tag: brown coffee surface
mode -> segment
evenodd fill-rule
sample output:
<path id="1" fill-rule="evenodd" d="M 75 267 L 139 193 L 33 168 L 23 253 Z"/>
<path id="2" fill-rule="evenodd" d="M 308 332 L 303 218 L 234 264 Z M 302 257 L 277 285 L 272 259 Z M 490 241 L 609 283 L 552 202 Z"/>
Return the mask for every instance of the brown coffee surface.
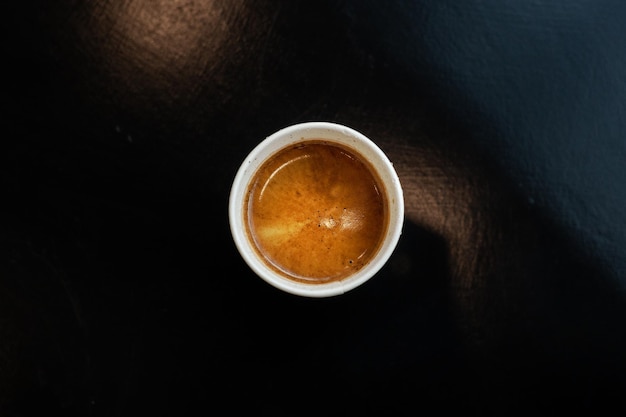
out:
<path id="1" fill-rule="evenodd" d="M 258 250 L 265 257 L 272 268 L 295 280 L 313 283 L 321 283 L 343 279 L 364 266 L 378 250 L 387 228 L 387 205 L 381 183 L 364 162 L 347 150 L 335 144 L 330 145 L 321 141 L 311 141 L 280 151 L 260 167 L 249 189 L 246 207 L 248 215 L 248 231 Z"/>

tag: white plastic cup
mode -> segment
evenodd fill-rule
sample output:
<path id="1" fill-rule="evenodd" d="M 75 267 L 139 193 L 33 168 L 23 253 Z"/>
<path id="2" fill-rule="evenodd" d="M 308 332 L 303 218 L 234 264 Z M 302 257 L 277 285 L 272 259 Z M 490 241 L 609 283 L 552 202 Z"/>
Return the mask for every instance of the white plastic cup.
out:
<path id="1" fill-rule="evenodd" d="M 391 256 L 401 236 L 404 219 L 404 202 L 401 184 L 392 163 L 378 146 L 371 140 L 359 132 L 347 126 L 328 122 L 305 122 L 284 128 L 267 137 L 253 149 L 243 162 L 234 179 L 229 198 L 229 219 L 231 232 L 235 244 L 243 259 L 254 272 L 268 283 L 279 289 L 295 295 L 310 297 L 328 297 L 342 294 L 363 284 L 375 275 L 386 263 Z M 270 267 L 257 250 L 254 243 L 247 233 L 246 223 L 248 218 L 245 209 L 250 182 L 261 165 L 280 150 L 296 145 L 300 142 L 320 139 L 330 143 L 335 143 L 366 159 L 370 166 L 381 181 L 388 205 L 388 219 L 386 231 L 378 250 L 367 264 L 353 274 L 346 277 L 341 280 L 324 283 L 307 283 L 293 280 Z"/>

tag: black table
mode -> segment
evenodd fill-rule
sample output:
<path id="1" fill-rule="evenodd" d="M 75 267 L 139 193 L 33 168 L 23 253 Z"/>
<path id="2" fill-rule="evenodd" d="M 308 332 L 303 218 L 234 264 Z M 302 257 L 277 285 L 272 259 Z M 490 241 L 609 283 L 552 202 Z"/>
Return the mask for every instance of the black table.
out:
<path id="1" fill-rule="evenodd" d="M 626 8 L 622 2 L 375 1 L 91 1 L 55 0 L 4 4 L 2 195 L 0 230 L 0 405 L 1 416 L 169 416 L 252 413 L 264 415 L 416 415 L 433 410 L 471 415 L 561 415 L 576 411 L 596 415 L 623 415 L 626 410 L 626 215 Z M 248 270 L 231 241 L 226 206 L 231 182 L 241 161 L 260 140 L 284 126 L 314 120 L 341 122 L 371 137 L 393 160 L 406 193 L 406 225 L 398 248 L 385 268 L 367 284 L 337 298 L 309 299 L 281 293 Z"/>

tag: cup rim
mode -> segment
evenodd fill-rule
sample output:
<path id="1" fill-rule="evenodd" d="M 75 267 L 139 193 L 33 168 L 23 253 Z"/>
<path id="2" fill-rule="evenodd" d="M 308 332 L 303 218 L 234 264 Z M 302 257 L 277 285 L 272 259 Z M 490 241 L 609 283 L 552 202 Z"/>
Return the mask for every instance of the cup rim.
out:
<path id="1" fill-rule="evenodd" d="M 240 254 L 248 266 L 261 278 L 276 288 L 295 295 L 310 297 L 329 297 L 343 294 L 361 285 L 373 277 L 388 261 L 395 249 L 402 233 L 404 222 L 404 203 L 403 192 L 399 178 L 392 163 L 379 146 L 366 136 L 351 127 L 339 123 L 323 121 L 309 121 L 295 124 L 282 128 L 268 136 L 253 148 L 240 166 L 233 180 L 229 197 L 229 224 L 233 240 Z M 243 208 L 249 183 L 259 166 L 269 157 L 284 148 L 300 141 L 309 139 L 319 139 L 344 145 L 368 159 L 371 165 L 383 182 L 389 205 L 390 218 L 385 237 L 382 245 L 369 263 L 352 275 L 341 280 L 327 283 L 308 284 L 289 279 L 274 271 L 259 259 L 246 232 Z"/>

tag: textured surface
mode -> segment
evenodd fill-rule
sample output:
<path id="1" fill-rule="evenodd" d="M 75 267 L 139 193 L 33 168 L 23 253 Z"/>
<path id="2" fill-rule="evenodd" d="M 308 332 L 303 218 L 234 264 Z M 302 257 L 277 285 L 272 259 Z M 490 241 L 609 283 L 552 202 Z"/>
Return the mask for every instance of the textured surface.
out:
<path id="1" fill-rule="evenodd" d="M 221 407 L 280 415 L 318 414 L 324 410 L 411 416 L 430 409 L 473 415 L 549 415 L 576 411 L 618 414 L 626 412 L 626 300 L 626 221 L 622 211 L 626 203 L 626 8 L 618 1 L 387 1 L 241 1 L 177 0 L 92 1 L 56 0 L 4 4 L 3 138 L 0 153 L 3 203 L 0 207 L 0 408 L 2 416 L 177 416 L 207 414 Z M 362 287 L 338 298 L 309 300 L 281 293 L 251 274 L 232 244 L 227 219 L 228 190 L 240 162 L 261 139 L 286 125 L 309 120 L 326 120 L 347 124 L 374 139 L 394 163 L 405 190 L 407 222 L 399 247 L 383 271 Z"/>

